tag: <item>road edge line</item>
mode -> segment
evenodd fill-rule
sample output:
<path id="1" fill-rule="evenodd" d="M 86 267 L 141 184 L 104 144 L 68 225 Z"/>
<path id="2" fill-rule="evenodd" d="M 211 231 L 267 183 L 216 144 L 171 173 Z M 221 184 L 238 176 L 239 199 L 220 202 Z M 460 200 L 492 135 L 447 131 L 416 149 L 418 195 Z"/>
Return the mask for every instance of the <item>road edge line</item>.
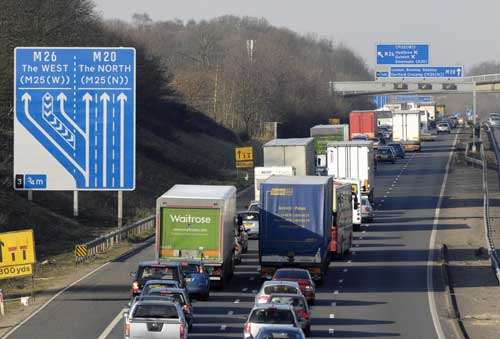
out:
<path id="1" fill-rule="evenodd" d="M 427 292 L 430 312 L 435 330 L 438 338 L 441 339 L 446 339 L 437 313 L 437 309 L 434 294 L 433 269 L 434 267 L 434 253 L 436 242 L 437 230 L 437 226 L 439 222 L 439 216 L 447 181 L 452 158 L 461 129 L 459 129 L 455 136 L 448 158 L 445 170 L 445 174 L 443 179 L 439 196 L 435 211 L 432 230 L 428 247 L 429 251 L 427 263 Z"/>
<path id="2" fill-rule="evenodd" d="M 123 309 L 120 310 L 120 311 L 99 336 L 97 339 L 105 339 L 110 335 L 113 330 L 118 324 L 119 322 L 123 317 L 124 312 L 128 309 L 125 308 Z"/>
<path id="3" fill-rule="evenodd" d="M 82 277 L 68 285 L 62 289 L 54 295 L 26 318 L 6 333 L 2 338 L 3 339 L 7 338 L 27 322 L 35 316 L 51 303 L 54 300 L 65 292 L 69 289 L 97 272 L 111 263 L 111 261 L 109 261 L 96 268 Z"/>

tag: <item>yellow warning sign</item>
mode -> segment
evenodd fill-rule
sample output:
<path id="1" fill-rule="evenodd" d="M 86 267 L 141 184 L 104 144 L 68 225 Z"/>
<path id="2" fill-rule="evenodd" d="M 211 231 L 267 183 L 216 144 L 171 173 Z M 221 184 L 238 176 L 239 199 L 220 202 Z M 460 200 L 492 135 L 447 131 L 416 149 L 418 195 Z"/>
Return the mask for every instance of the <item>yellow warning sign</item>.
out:
<path id="1" fill-rule="evenodd" d="M 249 147 L 241 147 L 235 148 L 235 158 L 236 162 L 243 161 L 252 161 L 253 159 L 253 147 L 251 146 L 247 146 Z"/>
<path id="2" fill-rule="evenodd" d="M 86 257 L 88 252 L 87 247 L 86 245 L 76 245 L 75 248 L 75 256 L 78 257 Z"/>
<path id="3" fill-rule="evenodd" d="M 4 266 L 0 267 L 0 280 L 10 278 L 24 276 L 28 275 L 32 275 L 33 271 L 32 270 L 32 264 L 21 264 L 23 265 L 8 266 Z"/>
<path id="4" fill-rule="evenodd" d="M 34 264 L 36 260 L 35 255 L 34 238 L 32 230 L 23 230 L 19 231 L 0 233 L 0 268 L 8 266 L 23 265 L 30 264 Z"/>
<path id="5" fill-rule="evenodd" d="M 236 168 L 253 168 L 254 166 L 254 165 L 253 161 L 237 161 L 236 164 Z"/>
<path id="6" fill-rule="evenodd" d="M 332 125 L 336 125 L 340 124 L 340 119 L 338 118 L 329 118 L 329 124 Z"/>

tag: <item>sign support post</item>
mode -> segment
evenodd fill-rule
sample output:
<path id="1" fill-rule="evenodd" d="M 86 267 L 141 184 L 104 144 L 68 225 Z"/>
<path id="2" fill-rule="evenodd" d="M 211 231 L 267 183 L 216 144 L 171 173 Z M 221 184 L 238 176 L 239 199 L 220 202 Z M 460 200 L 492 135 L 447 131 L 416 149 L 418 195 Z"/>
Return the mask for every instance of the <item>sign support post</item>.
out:
<path id="1" fill-rule="evenodd" d="M 73 215 L 74 217 L 78 217 L 78 191 L 74 190 L 76 191 L 73 191 Z"/>
<path id="2" fill-rule="evenodd" d="M 32 201 L 33 199 L 33 192 L 32 190 L 28 190 L 28 201 Z"/>
<path id="3" fill-rule="evenodd" d="M 476 135 L 476 130 L 477 110 L 477 92 L 475 89 L 476 85 L 474 82 L 473 87 L 473 92 L 472 90 L 473 98 L 473 137 L 472 152 L 476 152 L 476 141 L 475 143 Z"/>
<path id="4" fill-rule="evenodd" d="M 117 209 L 118 213 L 117 222 L 118 220 L 117 226 L 118 224 L 118 228 L 121 228 L 123 224 L 123 191 L 118 191 L 118 207 Z"/>

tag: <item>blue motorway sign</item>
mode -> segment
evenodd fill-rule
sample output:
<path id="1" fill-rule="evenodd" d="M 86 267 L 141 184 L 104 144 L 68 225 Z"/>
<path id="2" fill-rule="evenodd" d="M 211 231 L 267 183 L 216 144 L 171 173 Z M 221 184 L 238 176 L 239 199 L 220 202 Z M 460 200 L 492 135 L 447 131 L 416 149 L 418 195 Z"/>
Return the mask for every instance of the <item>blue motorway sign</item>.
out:
<path id="1" fill-rule="evenodd" d="M 14 161 L 15 189 L 60 190 L 133 190 L 135 186 L 135 48 L 74 48 L 20 47 L 15 49 L 15 78 Z"/>
<path id="2" fill-rule="evenodd" d="M 393 103 L 407 103 L 411 102 L 419 104 L 424 103 L 430 103 L 434 102 L 432 96 L 424 95 L 395 95 L 397 96 L 393 96 Z"/>
<path id="3" fill-rule="evenodd" d="M 401 44 L 379 44 L 376 46 L 377 60 L 377 65 L 410 64 L 408 65 L 419 64 L 429 64 L 429 44 L 411 44 L 403 43 Z"/>
<path id="4" fill-rule="evenodd" d="M 390 99 L 389 96 L 385 95 L 375 95 L 377 96 L 373 96 L 372 100 L 377 109 L 381 108 L 385 105 L 390 103 L 389 100 Z"/>
<path id="5" fill-rule="evenodd" d="M 463 66 L 396 66 L 391 66 L 389 71 L 384 71 L 376 72 L 376 77 L 379 78 L 458 78 L 463 77 L 464 73 Z"/>

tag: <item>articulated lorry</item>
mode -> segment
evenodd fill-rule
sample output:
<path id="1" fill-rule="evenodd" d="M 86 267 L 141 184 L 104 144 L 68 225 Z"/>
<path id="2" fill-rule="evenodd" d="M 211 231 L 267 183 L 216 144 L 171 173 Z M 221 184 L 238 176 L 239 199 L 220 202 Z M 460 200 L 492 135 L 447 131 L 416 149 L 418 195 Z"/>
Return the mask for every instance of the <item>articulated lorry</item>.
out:
<path id="1" fill-rule="evenodd" d="M 328 175 L 332 176 L 336 179 L 352 179 L 361 182 L 361 194 L 368 196 L 371 203 L 374 199 L 375 181 L 374 177 L 375 169 L 373 143 L 370 141 L 365 141 L 357 140 L 348 142 L 333 142 L 328 144 L 327 153 L 327 161 Z"/>
<path id="2" fill-rule="evenodd" d="M 400 110 L 393 112 L 393 141 L 401 143 L 404 147 L 405 151 L 420 151 L 421 145 L 421 114 L 420 110 Z"/>
<path id="3" fill-rule="evenodd" d="M 310 135 L 314 140 L 314 149 L 316 157 L 316 175 L 322 175 L 326 170 L 326 150 L 328 142 L 337 141 L 349 141 L 349 125 L 344 124 L 342 125 L 319 125 L 313 126 L 310 130 Z"/>
<path id="4" fill-rule="evenodd" d="M 325 176 L 273 176 L 261 184 L 261 209 L 259 219 L 260 230 L 259 241 L 259 256 L 260 272 L 262 279 L 271 278 L 277 268 L 284 267 L 298 267 L 308 269 L 314 279 L 321 282 L 328 268 L 330 257 L 330 249 L 333 215 L 332 207 L 333 201 L 333 182 L 331 177 Z"/>
<path id="5" fill-rule="evenodd" d="M 222 287 L 227 280 L 233 275 L 234 267 L 233 251 L 235 243 L 236 219 L 236 188 L 232 186 L 188 185 L 176 185 L 157 199 L 156 212 L 156 252 L 157 260 L 176 261 L 203 261 L 210 274 L 210 280 Z"/>

